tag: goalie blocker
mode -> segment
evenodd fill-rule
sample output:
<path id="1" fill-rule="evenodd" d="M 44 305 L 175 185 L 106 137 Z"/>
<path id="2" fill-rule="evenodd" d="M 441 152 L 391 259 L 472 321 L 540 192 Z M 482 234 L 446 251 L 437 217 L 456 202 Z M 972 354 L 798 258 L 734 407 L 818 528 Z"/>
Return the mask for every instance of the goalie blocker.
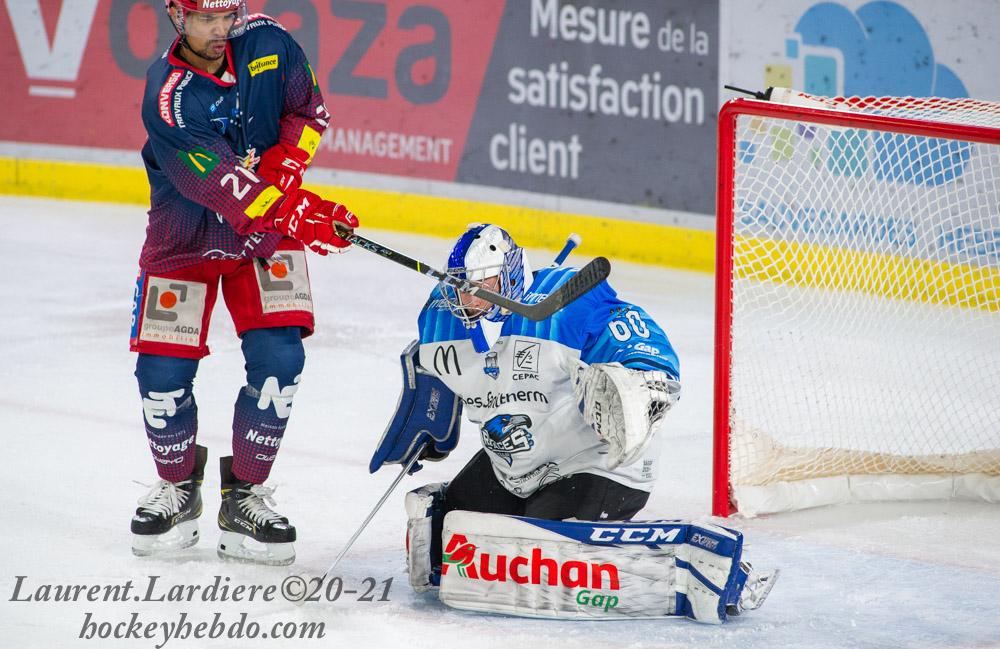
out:
<path id="1" fill-rule="evenodd" d="M 427 373 L 419 364 L 419 341 L 413 340 L 403 351 L 400 356 L 403 378 L 403 384 L 395 412 L 380 441 L 370 461 L 370 473 L 374 473 L 380 468 L 389 464 L 407 465 L 414 455 L 420 455 L 417 459 L 435 461 L 443 459 L 456 447 L 459 437 L 463 402 L 437 378 Z M 408 473 L 413 474 L 423 467 L 415 462 Z"/>
<path id="2" fill-rule="evenodd" d="M 702 623 L 721 624 L 731 615 L 758 608 L 770 592 L 779 571 L 760 573 L 741 560 L 743 539 L 740 532 L 706 523 L 675 521 L 645 521 L 613 522 L 559 521 L 462 511 L 448 512 L 443 525 L 443 557 L 436 562 L 430 551 L 432 522 L 444 484 L 437 483 L 412 491 L 405 500 L 408 515 L 407 552 L 411 585 L 420 593 L 440 585 L 439 598 L 447 605 L 459 609 L 532 617 L 566 619 L 615 619 L 685 617 Z"/>

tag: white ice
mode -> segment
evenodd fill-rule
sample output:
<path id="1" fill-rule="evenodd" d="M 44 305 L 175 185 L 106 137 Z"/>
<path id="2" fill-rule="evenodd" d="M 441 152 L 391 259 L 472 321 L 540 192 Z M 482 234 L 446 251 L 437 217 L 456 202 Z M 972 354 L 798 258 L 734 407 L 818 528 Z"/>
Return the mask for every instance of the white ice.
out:
<path id="1" fill-rule="evenodd" d="M 245 602 L 87 602 L 21 601 L 45 585 L 121 585 L 130 580 L 139 595 L 155 574 L 157 597 L 177 585 L 209 586 L 216 575 L 227 585 L 279 585 L 288 575 L 321 575 L 393 478 L 391 470 L 368 475 L 368 460 L 395 403 L 399 387 L 398 353 L 413 336 L 415 316 L 431 285 L 430 280 L 358 249 L 340 257 L 310 259 L 318 330 L 307 342 L 307 364 L 288 431 L 270 483 L 278 485 L 278 508 L 298 527 L 297 563 L 284 569 L 222 563 L 216 558 L 217 458 L 230 452 L 231 408 L 244 375 L 239 345 L 220 299 L 209 338 L 213 354 L 202 363 L 196 386 L 200 417 L 199 442 L 210 447 L 201 543 L 171 560 L 132 557 L 128 524 L 136 502 L 156 476 L 144 432 L 128 339 L 137 255 L 144 235 L 145 213 L 139 207 L 0 197 L 0 305 L 0 424 L 7 470 L 0 472 L 0 510 L 4 527 L 0 557 L 0 647 L 446 647 L 486 649 L 537 646 L 584 647 L 856 648 L 895 647 L 936 649 L 1000 647 L 1000 508 L 988 504 L 948 502 L 844 506 L 724 523 L 744 530 L 756 565 L 782 568 L 782 576 L 764 608 L 716 628 L 687 621 L 558 622 L 472 614 L 445 609 L 433 595 L 416 596 L 407 586 L 403 558 L 405 490 L 453 476 L 478 445 L 469 429 L 454 456 L 404 480 L 339 567 L 346 588 L 360 590 L 333 603 Z M 611 280 L 622 295 L 643 305 L 667 330 L 681 357 L 685 396 L 667 418 L 663 474 L 643 515 L 652 518 L 702 517 L 709 511 L 710 492 L 713 287 L 711 276 L 615 262 Z M 79 639 L 88 612 L 93 623 L 129 621 L 133 611 L 141 622 L 212 621 L 215 611 L 229 624 L 245 613 L 266 632 L 276 622 L 324 623 L 324 639 L 169 639 L 158 628 L 150 639 Z M 441 263 L 449 244 L 442 239 L 368 230 L 371 237 L 427 261 Z M 375 600 L 391 577 L 388 602 L 361 602 L 366 576 L 376 581 Z M 536 266 L 553 253 L 532 251 Z"/>

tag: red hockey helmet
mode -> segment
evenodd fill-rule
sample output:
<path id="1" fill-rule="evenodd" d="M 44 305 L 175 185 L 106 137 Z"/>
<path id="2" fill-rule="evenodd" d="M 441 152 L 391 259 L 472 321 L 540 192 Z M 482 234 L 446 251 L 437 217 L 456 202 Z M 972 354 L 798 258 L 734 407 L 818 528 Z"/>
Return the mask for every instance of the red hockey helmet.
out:
<path id="1" fill-rule="evenodd" d="M 231 14 L 232 23 L 228 28 L 227 38 L 234 38 L 240 36 L 245 30 L 248 19 L 248 12 L 245 0 L 164 0 L 168 12 L 172 5 L 178 9 L 177 14 L 173 22 L 177 30 L 182 36 L 188 34 L 189 28 L 189 13 L 202 14 Z M 205 22 L 219 20 L 215 16 L 205 16 Z"/>

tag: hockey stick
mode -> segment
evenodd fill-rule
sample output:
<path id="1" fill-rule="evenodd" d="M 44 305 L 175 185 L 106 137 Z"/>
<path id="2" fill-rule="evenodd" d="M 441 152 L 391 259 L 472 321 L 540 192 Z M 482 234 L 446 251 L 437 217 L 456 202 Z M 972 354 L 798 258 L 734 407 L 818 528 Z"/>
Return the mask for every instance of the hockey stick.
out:
<path id="1" fill-rule="evenodd" d="M 351 243 L 359 247 L 423 274 L 430 276 L 460 292 L 467 293 L 477 297 L 534 321 L 542 321 L 586 293 L 608 277 L 610 270 L 610 262 L 604 257 L 596 257 L 583 267 L 566 282 L 554 291 L 536 303 L 530 304 L 512 300 L 469 281 L 460 279 L 437 270 L 421 262 L 355 233 L 340 235 Z"/>
<path id="2" fill-rule="evenodd" d="M 344 547 L 336 557 L 323 576 L 322 583 L 328 578 L 339 563 L 391 494 L 410 470 L 417 460 L 426 445 L 424 445 L 414 453 L 412 457 L 392 483 Z"/>

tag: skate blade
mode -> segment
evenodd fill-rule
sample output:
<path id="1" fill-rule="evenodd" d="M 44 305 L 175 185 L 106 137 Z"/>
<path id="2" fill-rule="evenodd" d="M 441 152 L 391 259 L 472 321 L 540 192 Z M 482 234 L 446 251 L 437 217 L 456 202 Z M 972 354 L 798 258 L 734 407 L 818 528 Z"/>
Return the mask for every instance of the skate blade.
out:
<path id="1" fill-rule="evenodd" d="M 757 575 L 751 574 L 752 583 L 748 582 L 745 587 L 744 592 L 740 599 L 740 606 L 743 611 L 755 610 L 761 607 L 774 586 L 781 571 L 775 568 L 775 570 Z"/>
<path id="2" fill-rule="evenodd" d="M 190 520 L 178 524 L 170 530 L 162 534 L 156 535 L 145 535 L 133 534 L 132 551 L 135 556 L 145 557 L 178 551 L 195 545 L 199 539 L 197 520 Z"/>
<path id="3" fill-rule="evenodd" d="M 245 535 L 232 532 L 223 531 L 218 542 L 217 553 L 220 558 L 225 560 L 268 565 L 284 566 L 293 563 L 295 559 L 294 543 L 260 543 Z"/>

